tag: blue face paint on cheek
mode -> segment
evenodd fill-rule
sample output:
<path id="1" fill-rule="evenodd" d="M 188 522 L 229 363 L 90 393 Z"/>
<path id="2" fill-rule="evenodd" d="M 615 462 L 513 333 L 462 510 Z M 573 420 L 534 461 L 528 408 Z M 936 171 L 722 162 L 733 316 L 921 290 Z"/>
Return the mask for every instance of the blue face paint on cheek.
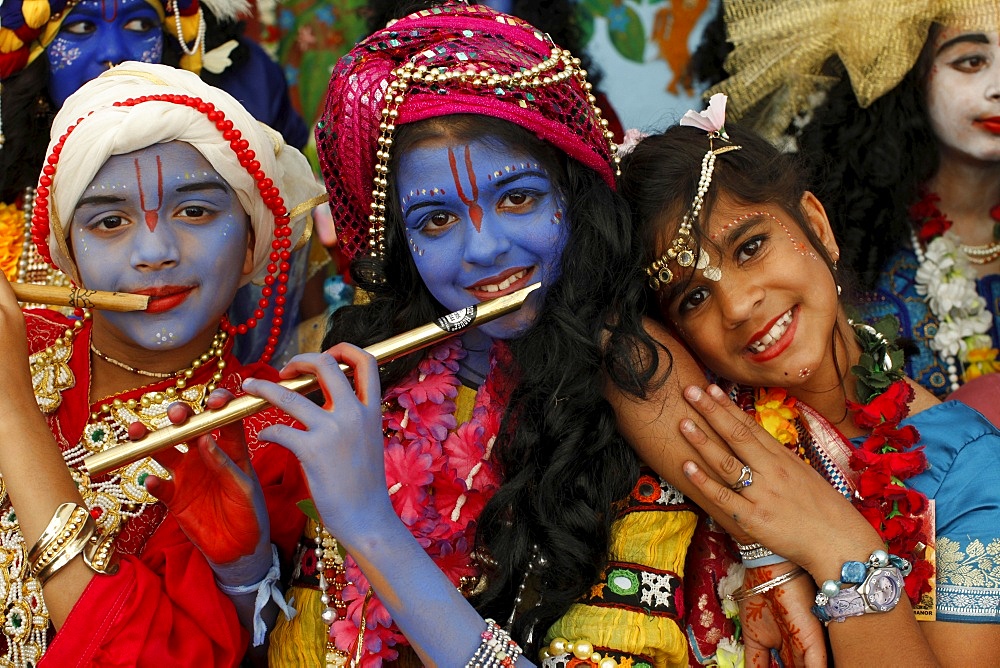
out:
<path id="1" fill-rule="evenodd" d="M 116 328 L 123 337 L 146 349 L 180 347 L 207 329 L 215 328 L 231 303 L 240 282 L 249 241 L 249 221 L 235 193 L 194 148 L 178 141 L 110 158 L 95 177 L 77 207 L 72 223 L 72 242 L 80 275 L 85 288 L 134 292 L 151 296 L 147 312 L 107 314 L 102 318 Z"/>
<path id="2" fill-rule="evenodd" d="M 81 51 L 79 47 L 73 46 L 69 40 L 57 37 L 48 47 L 48 55 L 51 73 L 57 73 L 71 66 L 81 56 Z"/>
<path id="3" fill-rule="evenodd" d="M 155 9 L 144 0 L 82 0 L 73 7 L 62 23 L 58 34 L 45 50 L 50 67 L 49 94 L 56 106 L 61 106 L 67 97 L 88 81 L 107 69 L 109 65 L 131 60 L 158 62 L 162 59 L 163 35 L 160 18 Z"/>
<path id="4" fill-rule="evenodd" d="M 514 145 L 493 136 L 469 142 L 436 141 L 419 144 L 400 157 L 395 185 L 400 199 L 408 247 L 415 264 L 430 294 L 449 311 L 506 294 L 539 281 L 548 286 L 558 277 L 562 253 L 568 234 L 568 225 L 563 225 L 565 205 L 559 190 L 538 159 Z M 524 331 L 534 320 L 534 308 L 524 308 L 518 317 L 508 317 L 484 329 L 491 337 L 508 338 Z"/>

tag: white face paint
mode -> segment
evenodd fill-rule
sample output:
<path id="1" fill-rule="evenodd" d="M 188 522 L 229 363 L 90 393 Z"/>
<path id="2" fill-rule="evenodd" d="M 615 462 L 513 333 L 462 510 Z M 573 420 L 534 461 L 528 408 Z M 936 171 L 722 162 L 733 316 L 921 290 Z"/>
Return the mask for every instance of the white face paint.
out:
<path id="1" fill-rule="evenodd" d="M 945 28 L 938 36 L 933 46 L 934 54 L 926 85 L 926 100 L 930 124 L 940 144 L 943 156 L 974 162 L 1000 162 L 1000 35 L 995 32 L 968 32 Z"/>

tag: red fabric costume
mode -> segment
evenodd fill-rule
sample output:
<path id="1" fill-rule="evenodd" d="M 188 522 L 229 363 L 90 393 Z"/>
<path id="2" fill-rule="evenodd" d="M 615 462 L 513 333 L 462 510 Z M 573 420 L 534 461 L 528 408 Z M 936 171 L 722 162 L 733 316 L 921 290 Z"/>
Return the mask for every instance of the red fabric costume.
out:
<path id="1" fill-rule="evenodd" d="M 249 633 L 241 627 L 231 601 L 215 587 L 214 574 L 202 553 L 190 542 L 160 502 L 148 503 L 134 518 L 122 517 L 122 528 L 115 541 L 120 567 L 116 575 L 96 575 L 57 634 L 48 622 L 36 581 L 27 576 L 22 544 L 9 551 L 9 536 L 18 531 L 8 498 L 2 498 L 3 546 L 10 556 L 1 572 L 8 585 L 7 607 L 27 615 L 18 628 L 6 629 L 2 647 L 15 664 L 29 662 L 33 654 L 45 652 L 40 666 L 135 666 L 140 665 L 237 666 L 248 645 Z M 166 379 L 90 405 L 90 320 L 77 329 L 68 346 L 56 340 L 73 328 L 73 320 L 51 311 L 26 312 L 29 351 L 37 363 L 38 353 L 48 360 L 62 401 L 46 415 L 51 430 L 63 453 L 78 446 L 93 415 L 101 414 L 101 404 L 118 397 L 124 401 L 175 386 L 175 378 Z M 256 435 L 263 426 L 277 422 L 292 423 L 293 419 L 272 407 L 243 421 L 250 458 L 262 485 L 270 517 L 282 519 L 271 524 L 271 541 L 277 545 L 284 564 L 288 562 L 307 518 L 293 505 L 309 495 L 296 457 L 282 447 L 258 441 Z M 241 366 L 227 346 L 225 371 L 220 386 L 238 394 L 243 379 L 251 375 L 275 379 L 276 372 L 265 365 Z M 91 492 L 109 476 L 96 476 L 87 490 L 86 478 L 81 490 L 100 526 L 104 509 Z M 197 370 L 187 387 L 207 382 L 218 367 L 212 362 Z M 50 644 L 48 650 L 27 638 L 34 627 L 37 640 L 42 629 Z M 14 588 L 32 593 L 11 607 Z M 32 367 L 37 398 L 40 385 L 48 382 Z M 55 358 L 45 352 L 62 348 L 63 356 Z M 64 364 L 73 376 L 57 373 Z"/>

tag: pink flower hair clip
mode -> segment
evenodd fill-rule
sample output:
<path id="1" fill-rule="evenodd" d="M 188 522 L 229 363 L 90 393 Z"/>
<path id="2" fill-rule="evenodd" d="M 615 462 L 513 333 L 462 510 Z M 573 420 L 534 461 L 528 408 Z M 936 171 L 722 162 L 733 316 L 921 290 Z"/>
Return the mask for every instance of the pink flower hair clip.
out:
<path id="1" fill-rule="evenodd" d="M 727 101 L 727 95 L 718 92 L 710 97 L 708 108 L 700 112 L 688 110 L 680 120 L 679 125 L 694 127 L 706 131 L 709 137 L 716 138 L 729 139 L 724 127 Z"/>

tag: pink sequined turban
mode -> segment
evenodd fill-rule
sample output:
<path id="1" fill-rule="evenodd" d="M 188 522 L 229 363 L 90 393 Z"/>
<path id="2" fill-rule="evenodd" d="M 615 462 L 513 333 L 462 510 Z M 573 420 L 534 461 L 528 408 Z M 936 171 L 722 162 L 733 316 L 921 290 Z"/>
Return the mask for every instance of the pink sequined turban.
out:
<path id="1" fill-rule="evenodd" d="M 451 3 L 412 14 L 362 41 L 335 65 L 327 95 L 325 109 L 317 128 L 317 148 L 343 253 L 352 259 L 363 253 L 382 256 L 384 211 L 391 142 L 395 126 L 452 114 L 480 114 L 506 120 L 525 128 L 599 174 L 613 188 L 617 166 L 613 145 L 577 59 L 554 45 L 548 37 L 521 20 L 483 7 Z"/>

